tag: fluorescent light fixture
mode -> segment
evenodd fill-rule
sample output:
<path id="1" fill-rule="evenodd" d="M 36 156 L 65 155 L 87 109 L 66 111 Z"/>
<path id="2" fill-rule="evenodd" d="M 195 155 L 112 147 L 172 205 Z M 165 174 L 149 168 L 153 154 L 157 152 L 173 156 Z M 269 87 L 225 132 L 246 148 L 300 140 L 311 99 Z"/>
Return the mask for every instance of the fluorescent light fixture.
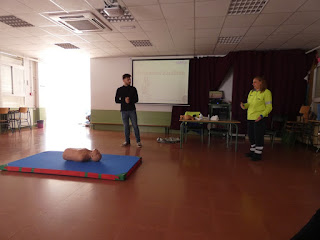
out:
<path id="1" fill-rule="evenodd" d="M 257 14 L 261 12 L 265 6 L 267 4 L 268 0 L 232 0 L 229 7 L 228 11 L 228 15 L 238 15 L 253 14 Z"/>
<path id="2" fill-rule="evenodd" d="M 243 36 L 228 36 L 226 37 L 219 37 L 218 40 L 218 44 L 236 44 L 240 43 L 240 40 L 241 42 Z"/>

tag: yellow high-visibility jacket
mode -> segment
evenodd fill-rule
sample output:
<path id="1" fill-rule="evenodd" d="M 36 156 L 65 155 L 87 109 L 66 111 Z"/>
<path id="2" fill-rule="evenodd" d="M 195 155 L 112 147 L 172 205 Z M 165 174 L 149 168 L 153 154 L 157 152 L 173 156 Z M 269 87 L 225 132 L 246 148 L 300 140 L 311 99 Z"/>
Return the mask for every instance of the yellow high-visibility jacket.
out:
<path id="1" fill-rule="evenodd" d="M 247 103 L 244 104 L 246 110 L 247 108 L 248 110 L 247 115 L 247 119 L 250 120 L 254 120 L 258 119 L 261 114 L 263 117 L 267 117 L 268 115 L 272 110 L 272 95 L 270 90 L 266 89 L 264 92 L 253 90 L 250 91 L 248 96 Z"/>

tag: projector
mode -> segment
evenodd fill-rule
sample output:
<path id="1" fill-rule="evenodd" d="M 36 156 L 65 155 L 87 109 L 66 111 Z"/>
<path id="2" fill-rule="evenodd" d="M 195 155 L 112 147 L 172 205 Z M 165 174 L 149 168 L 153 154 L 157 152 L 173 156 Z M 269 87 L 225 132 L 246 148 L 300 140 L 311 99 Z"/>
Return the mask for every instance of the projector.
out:
<path id="1" fill-rule="evenodd" d="M 115 17 L 122 16 L 124 15 L 124 11 L 121 7 L 120 5 L 116 6 L 106 6 L 103 11 L 104 11 L 104 13 L 108 15 L 110 17 Z"/>

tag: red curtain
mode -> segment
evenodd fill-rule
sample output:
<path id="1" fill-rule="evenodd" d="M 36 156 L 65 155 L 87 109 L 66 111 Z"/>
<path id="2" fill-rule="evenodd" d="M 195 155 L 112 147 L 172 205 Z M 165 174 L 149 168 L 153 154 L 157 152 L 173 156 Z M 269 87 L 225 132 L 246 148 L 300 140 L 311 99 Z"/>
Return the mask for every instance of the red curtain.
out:
<path id="1" fill-rule="evenodd" d="M 188 94 L 190 107 L 177 106 L 173 106 L 172 112 L 171 125 L 171 129 L 179 129 L 180 126 L 179 121 L 179 116 L 184 114 L 186 110 L 187 111 L 199 111 L 205 116 L 208 114 L 209 90 L 218 90 L 226 75 L 232 64 L 233 57 L 234 53 L 230 53 L 224 57 L 213 57 L 195 58 L 190 60 L 189 69 L 189 92 Z"/>
<path id="2" fill-rule="evenodd" d="M 233 73 L 232 109 L 232 118 L 241 121 L 239 132 L 244 134 L 246 131 L 246 111 L 244 111 L 239 107 L 240 102 L 246 102 L 249 91 L 252 89 L 252 81 L 255 76 L 262 76 L 267 80 L 268 89 L 272 92 L 273 100 L 273 107 L 272 114 L 285 115 L 290 119 L 294 119 L 298 114 L 300 107 L 304 104 L 305 100 L 307 83 L 304 79 L 311 66 L 311 62 L 310 59 L 314 58 L 315 54 L 307 55 L 301 50 L 284 50 L 282 51 L 266 51 L 260 52 L 254 51 L 238 52 L 234 58 Z"/>
<path id="3" fill-rule="evenodd" d="M 232 118 L 241 121 L 239 128 L 240 133 L 246 133 L 246 112 L 240 108 L 240 102 L 246 102 L 249 91 L 252 89 L 252 80 L 257 75 L 265 77 L 268 87 L 271 91 L 273 96 L 273 109 L 272 114 L 276 114 L 287 115 L 289 119 L 294 119 L 298 113 L 301 106 L 305 101 L 307 83 L 304 79 L 308 72 L 315 57 L 315 52 L 307 55 L 301 50 L 284 50 L 280 51 L 247 51 L 231 53 L 224 57 L 215 57 L 195 58 L 190 61 L 189 76 L 189 107 L 174 106 L 172 110 L 171 129 L 179 129 L 179 115 L 183 115 L 185 111 L 199 111 L 204 115 L 208 115 L 209 90 L 218 90 L 228 71 L 233 66 L 232 112 Z"/>

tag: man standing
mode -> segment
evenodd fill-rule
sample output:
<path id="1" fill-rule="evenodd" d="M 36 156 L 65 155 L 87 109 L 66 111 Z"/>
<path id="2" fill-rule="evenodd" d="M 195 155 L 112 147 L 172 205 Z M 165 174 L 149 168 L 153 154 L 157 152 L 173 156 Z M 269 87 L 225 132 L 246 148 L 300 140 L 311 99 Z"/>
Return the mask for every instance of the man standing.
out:
<path id="1" fill-rule="evenodd" d="M 126 146 L 130 145 L 130 136 L 129 117 L 133 126 L 137 144 L 137 146 L 141 148 L 142 146 L 140 139 L 140 135 L 138 126 L 137 121 L 137 117 L 135 105 L 138 101 L 138 95 L 137 91 L 135 87 L 131 86 L 131 75 L 129 74 L 124 74 L 123 77 L 123 86 L 117 89 L 115 100 L 116 103 L 121 103 L 121 113 L 125 131 L 125 141 L 122 145 L 122 146 Z"/>

